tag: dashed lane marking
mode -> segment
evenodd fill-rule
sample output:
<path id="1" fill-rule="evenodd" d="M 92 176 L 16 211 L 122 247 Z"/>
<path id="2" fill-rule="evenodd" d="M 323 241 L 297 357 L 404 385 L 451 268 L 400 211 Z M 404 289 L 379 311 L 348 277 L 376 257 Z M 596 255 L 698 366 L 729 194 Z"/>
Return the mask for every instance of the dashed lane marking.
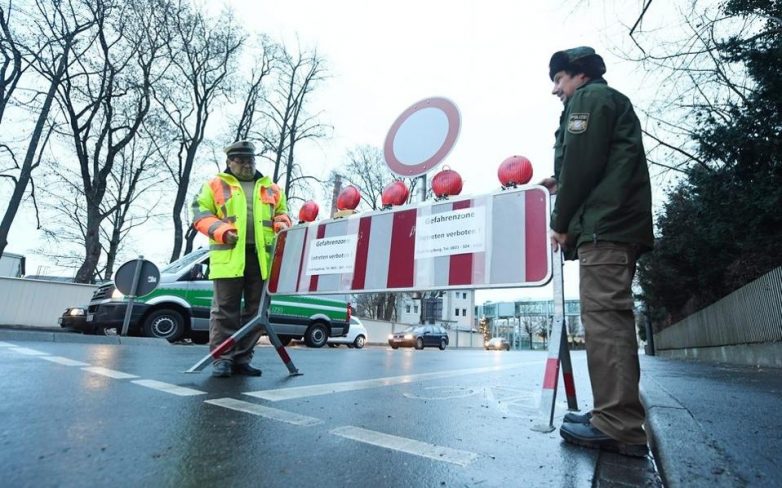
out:
<path id="1" fill-rule="evenodd" d="M 105 376 L 110 377 L 116 379 L 127 379 L 138 378 L 138 376 L 122 372 L 101 367 L 83 367 L 82 370 Z"/>
<path id="2" fill-rule="evenodd" d="M 527 362 L 477 368 L 418 374 L 389 377 L 375 379 L 333 383 L 316 385 L 247 392 L 243 394 L 271 401 L 277 401 L 351 391 L 410 383 L 421 380 L 438 379 L 503 370 L 538 364 L 540 361 L 529 361 Z"/>
<path id="3" fill-rule="evenodd" d="M 89 366 L 89 363 L 82 362 L 59 356 L 41 356 L 41 360 L 42 359 L 59 364 L 67 366 Z"/>
<path id="4" fill-rule="evenodd" d="M 477 453 L 459 450 L 402 437 L 387 434 L 352 426 L 345 426 L 331 430 L 330 433 L 345 438 L 372 445 L 444 462 L 462 466 L 466 466 L 479 457 Z"/>
<path id="5" fill-rule="evenodd" d="M 10 351 L 11 350 L 18 353 L 26 355 L 35 356 L 45 356 L 49 354 L 43 352 L 28 348 L 20 347 L 11 347 Z"/>
<path id="6" fill-rule="evenodd" d="M 323 423 L 320 419 L 297 414 L 290 412 L 240 400 L 226 397 L 212 400 L 206 400 L 205 403 L 214 405 L 271 419 L 295 425 L 304 426 L 311 426 Z"/>
<path id="7" fill-rule="evenodd" d="M 133 380 L 131 383 L 168 393 L 180 396 L 192 396 L 206 394 L 205 392 L 194 389 L 158 381 L 146 379 L 142 379 L 140 380 Z"/>

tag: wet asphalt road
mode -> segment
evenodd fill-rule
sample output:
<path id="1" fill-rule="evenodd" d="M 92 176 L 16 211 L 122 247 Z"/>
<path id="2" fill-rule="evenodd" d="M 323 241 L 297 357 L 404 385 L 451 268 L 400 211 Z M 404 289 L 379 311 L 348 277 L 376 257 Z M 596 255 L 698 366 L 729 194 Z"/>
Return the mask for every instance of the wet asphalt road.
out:
<path id="1" fill-rule="evenodd" d="M 207 353 L 205 346 L 145 347 L 141 346 L 20 341 L 4 341 L 0 345 L 0 388 L 4 393 L 0 408 L 0 474 L 3 486 L 303 486 L 558 486 L 591 487 L 599 453 L 563 445 L 556 431 L 544 435 L 529 429 L 539 419 L 537 409 L 545 359 L 544 352 L 488 352 L 480 350 L 392 350 L 386 347 L 320 349 L 288 348 L 292 359 L 304 375 L 292 378 L 271 347 L 258 347 L 254 364 L 265 371 L 261 378 L 212 379 L 208 369 L 194 376 L 182 373 Z M 575 378 L 582 409 L 590 397 L 583 352 L 573 352 Z M 555 426 L 565 412 L 566 402 L 559 394 Z"/>

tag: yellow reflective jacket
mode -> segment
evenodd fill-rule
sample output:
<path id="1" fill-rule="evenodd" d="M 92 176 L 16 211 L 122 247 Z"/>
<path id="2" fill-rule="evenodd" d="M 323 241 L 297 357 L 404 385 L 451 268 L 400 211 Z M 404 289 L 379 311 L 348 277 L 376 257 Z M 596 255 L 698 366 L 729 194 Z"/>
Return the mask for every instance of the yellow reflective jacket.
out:
<path id="1" fill-rule="evenodd" d="M 243 277 L 245 262 L 245 250 L 247 222 L 247 204 L 245 194 L 239 181 L 231 173 L 220 173 L 204 184 L 200 192 L 193 201 L 193 224 L 196 229 L 209 237 L 210 253 L 210 279 Z M 287 202 L 283 191 L 266 176 L 256 177 L 254 189 L 253 210 L 254 238 L 263 280 L 268 278 L 271 266 L 271 256 L 275 235 L 275 222 L 281 222 L 290 227 L 290 220 L 287 215 Z M 230 230 L 235 230 L 239 237 L 235 245 L 227 244 L 224 239 L 225 233 Z"/>

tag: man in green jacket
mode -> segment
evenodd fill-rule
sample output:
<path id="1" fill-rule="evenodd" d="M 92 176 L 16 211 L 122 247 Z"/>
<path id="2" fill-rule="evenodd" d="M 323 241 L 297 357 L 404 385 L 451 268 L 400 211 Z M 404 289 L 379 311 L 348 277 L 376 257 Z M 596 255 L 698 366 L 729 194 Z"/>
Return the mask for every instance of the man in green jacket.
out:
<path id="1" fill-rule="evenodd" d="M 210 351 L 215 349 L 258 313 L 264 282 L 270 274 L 272 248 L 276 232 L 290 226 L 285 194 L 268 176 L 264 176 L 255 169 L 255 147 L 250 141 L 237 141 L 224 149 L 227 155 L 226 169 L 205 183 L 193 203 L 194 227 L 209 237 L 210 251 L 209 277 L 213 282 L 214 291 L 210 319 Z M 213 377 L 228 377 L 232 375 L 261 376 L 261 370 L 250 365 L 254 347 L 262 332 L 258 330 L 245 336 L 213 362 Z M 240 307 L 244 297 L 244 308 Z"/>
<path id="2" fill-rule="evenodd" d="M 648 451 L 644 428 L 645 412 L 640 400 L 638 387 L 640 374 L 631 287 L 638 255 L 651 249 L 653 242 L 651 204 L 651 188 L 639 121 L 628 98 L 610 87 L 602 77 L 606 70 L 603 60 L 591 47 L 580 47 L 554 53 L 550 61 L 549 74 L 554 84 L 553 94 L 559 97 L 564 106 L 556 136 L 555 153 L 555 176 L 542 182 L 557 196 L 551 218 L 551 237 L 553 249 L 562 248 L 567 259 L 579 259 L 581 319 L 584 327 L 588 365 L 594 400 L 592 411 L 582 415 L 568 413 L 559 432 L 565 441 L 586 447 L 609 450 L 632 456 L 645 456 Z"/>

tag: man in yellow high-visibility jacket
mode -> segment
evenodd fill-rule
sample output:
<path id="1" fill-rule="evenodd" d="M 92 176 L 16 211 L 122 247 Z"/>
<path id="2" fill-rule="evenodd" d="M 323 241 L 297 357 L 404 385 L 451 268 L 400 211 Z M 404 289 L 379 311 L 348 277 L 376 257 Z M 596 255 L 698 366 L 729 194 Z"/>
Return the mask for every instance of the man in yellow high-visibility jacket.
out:
<path id="1" fill-rule="evenodd" d="M 250 320 L 257 315 L 264 283 L 270 274 L 272 249 L 275 233 L 290 226 L 291 222 L 287 214 L 287 202 L 283 191 L 266 176 L 255 170 L 255 146 L 250 141 L 237 141 L 224 149 L 227 156 L 226 169 L 204 184 L 200 193 L 193 202 L 194 228 L 209 237 L 210 253 L 209 277 L 213 282 L 214 291 L 210 319 L 210 350 L 213 350 Z M 262 371 L 250 365 L 254 347 L 262 333 L 258 330 L 245 336 L 213 362 L 213 377 L 229 377 L 233 374 L 259 377 Z M 243 295 L 245 308 L 240 308 Z"/>

